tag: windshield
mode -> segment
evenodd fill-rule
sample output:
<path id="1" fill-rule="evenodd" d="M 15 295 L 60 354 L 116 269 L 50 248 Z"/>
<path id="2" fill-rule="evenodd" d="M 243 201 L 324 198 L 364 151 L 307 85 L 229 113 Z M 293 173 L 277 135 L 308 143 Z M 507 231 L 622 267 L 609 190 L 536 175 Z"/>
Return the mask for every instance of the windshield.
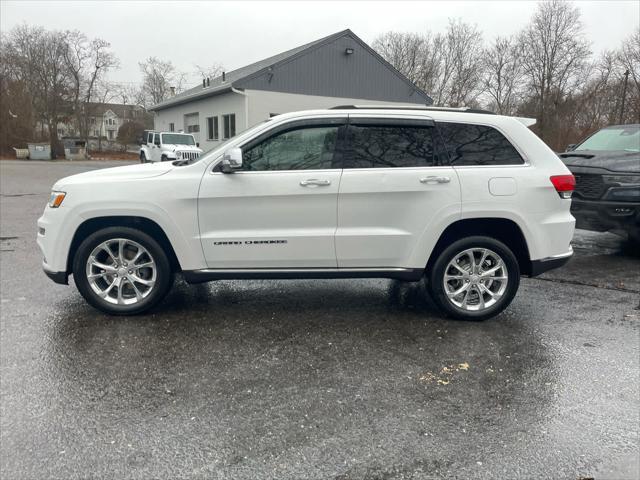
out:
<path id="1" fill-rule="evenodd" d="M 640 126 L 637 125 L 608 128 L 601 130 L 590 137 L 574 149 L 577 151 L 582 150 L 616 150 L 634 152 L 640 152 Z"/>
<path id="2" fill-rule="evenodd" d="M 191 135 L 179 134 L 162 134 L 162 143 L 165 144 L 188 145 L 195 145 L 194 139 Z"/>

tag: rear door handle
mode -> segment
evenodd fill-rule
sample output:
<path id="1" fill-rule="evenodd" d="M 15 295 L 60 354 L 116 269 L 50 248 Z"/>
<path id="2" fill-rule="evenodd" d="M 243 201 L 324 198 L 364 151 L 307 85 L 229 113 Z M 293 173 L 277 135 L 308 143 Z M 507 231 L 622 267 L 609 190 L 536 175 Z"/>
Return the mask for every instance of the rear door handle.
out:
<path id="1" fill-rule="evenodd" d="M 444 176 L 430 176 L 426 177 L 420 178 L 420 183 L 427 184 L 433 184 L 438 183 L 442 184 L 451 182 L 450 181 L 450 177 Z"/>
<path id="2" fill-rule="evenodd" d="M 330 180 L 312 179 L 308 179 L 300 182 L 301 187 L 302 186 L 328 186 L 332 183 L 331 182 Z"/>

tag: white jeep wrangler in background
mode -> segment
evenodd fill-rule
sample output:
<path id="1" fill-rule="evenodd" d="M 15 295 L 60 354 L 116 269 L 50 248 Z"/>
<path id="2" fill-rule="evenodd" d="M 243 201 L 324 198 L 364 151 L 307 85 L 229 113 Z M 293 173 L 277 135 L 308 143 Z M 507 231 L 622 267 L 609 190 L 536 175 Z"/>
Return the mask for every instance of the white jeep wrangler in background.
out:
<path id="1" fill-rule="evenodd" d="M 139 157 L 141 163 L 152 162 L 158 162 L 180 160 L 196 160 L 204 152 L 191 134 L 178 133 L 172 132 L 164 132 L 144 131 Z"/>
<path id="2" fill-rule="evenodd" d="M 282 114 L 245 131 L 200 158 L 95 170 L 59 180 L 53 187 L 50 201 L 38 223 L 38 243 L 42 251 L 44 272 L 56 282 L 66 284 L 71 273 L 81 294 L 93 306 L 111 314 L 136 314 L 150 309 L 165 297 L 177 272 L 189 283 L 227 279 L 384 277 L 407 281 L 425 280 L 430 296 L 443 311 L 456 318 L 478 320 L 494 316 L 508 306 L 517 292 L 521 275 L 534 276 L 565 263 L 572 254 L 571 242 L 575 221 L 570 212 L 574 178 L 556 154 L 527 128 L 528 120 L 460 109 L 348 107 Z M 169 134 L 172 154 L 179 134 L 154 133 L 161 147 Z"/>

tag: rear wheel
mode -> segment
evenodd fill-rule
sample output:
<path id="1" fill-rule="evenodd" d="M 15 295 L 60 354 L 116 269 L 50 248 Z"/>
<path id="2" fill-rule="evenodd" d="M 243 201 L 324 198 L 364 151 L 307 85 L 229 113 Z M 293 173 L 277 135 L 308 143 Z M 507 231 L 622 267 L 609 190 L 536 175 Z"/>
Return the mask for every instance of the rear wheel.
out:
<path id="1" fill-rule="evenodd" d="M 167 256 L 162 248 L 153 238 L 141 231 L 126 227 L 110 227 L 94 233 L 85 239 L 79 247 L 75 256 L 73 266 L 74 281 L 83 297 L 93 306 L 107 313 L 119 315 L 128 315 L 141 313 L 151 308 L 164 298 L 173 283 L 173 273 Z"/>
<path id="2" fill-rule="evenodd" d="M 140 155 L 140 163 L 146 163 L 147 161 L 146 156 L 144 152 L 141 152 Z"/>
<path id="3" fill-rule="evenodd" d="M 518 289 L 520 278 L 518 262 L 512 251 L 504 243 L 489 237 L 475 236 L 456 241 L 440 254 L 428 275 L 428 288 L 434 300 L 440 308 L 452 317 L 463 320 L 483 320 L 497 315 L 510 304 Z"/>

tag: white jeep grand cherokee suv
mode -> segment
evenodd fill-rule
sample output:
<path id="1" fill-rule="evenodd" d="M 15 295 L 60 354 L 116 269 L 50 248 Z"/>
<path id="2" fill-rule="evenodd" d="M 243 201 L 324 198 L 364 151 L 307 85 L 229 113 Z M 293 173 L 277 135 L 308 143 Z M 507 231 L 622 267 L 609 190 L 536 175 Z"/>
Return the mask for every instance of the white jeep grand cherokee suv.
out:
<path id="1" fill-rule="evenodd" d="M 92 306 L 112 314 L 136 314 L 150 309 L 168 293 L 177 272 L 189 283 L 228 279 L 384 277 L 408 281 L 424 280 L 434 301 L 446 314 L 459 319 L 480 320 L 496 315 L 508 306 L 516 293 L 521 275 L 532 276 L 564 264 L 573 253 L 570 244 L 575 226 L 569 203 L 575 180 L 559 158 L 525 126 L 526 120 L 461 109 L 343 107 L 328 110 L 306 111 L 280 115 L 249 129 L 199 159 L 119 167 L 88 172 L 62 179 L 54 185 L 50 201 L 38 223 L 38 243 L 44 255 L 43 269 L 54 281 L 66 284 L 71 273 L 79 291 Z"/>

